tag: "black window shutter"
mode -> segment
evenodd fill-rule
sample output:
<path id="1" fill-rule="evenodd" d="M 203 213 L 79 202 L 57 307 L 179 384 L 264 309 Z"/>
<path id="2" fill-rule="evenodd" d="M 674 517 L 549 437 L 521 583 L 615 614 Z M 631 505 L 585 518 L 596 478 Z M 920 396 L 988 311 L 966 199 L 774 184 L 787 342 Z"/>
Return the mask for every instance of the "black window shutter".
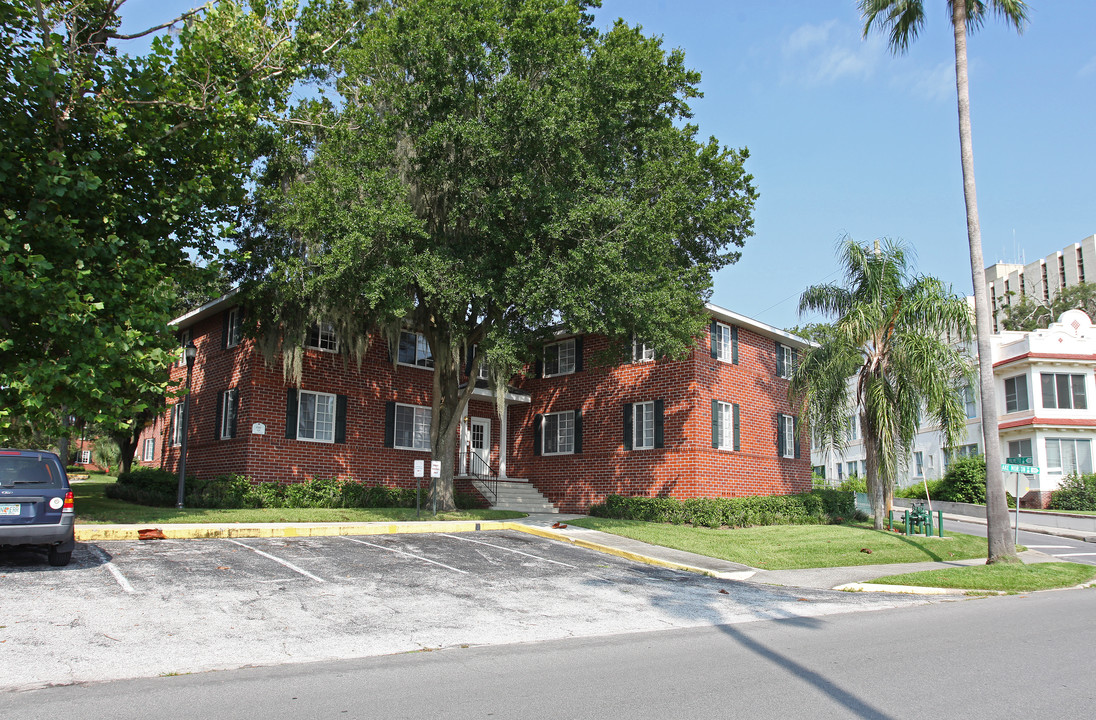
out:
<path id="1" fill-rule="evenodd" d="M 534 435 L 533 441 L 534 453 L 535 456 L 540 456 L 542 453 L 542 434 L 543 414 L 536 414 L 534 418 L 534 423 L 533 427 Z"/>
<path id="2" fill-rule="evenodd" d="M 239 414 L 239 389 L 231 389 L 230 406 L 231 410 L 229 432 L 229 437 L 233 438 L 237 438 L 237 421 Z"/>
<path id="3" fill-rule="evenodd" d="M 167 425 L 168 433 L 167 441 L 164 447 L 167 448 L 172 446 L 174 439 L 174 426 L 176 413 L 174 405 L 169 410 L 169 416 Z"/>
<path id="4" fill-rule="evenodd" d="M 298 404 L 298 391 L 294 388 L 287 389 L 286 414 L 286 422 L 285 437 L 291 439 L 296 439 Z"/>
<path id="5" fill-rule="evenodd" d="M 637 356 L 637 349 L 636 336 L 634 332 L 629 335 L 629 346 L 631 350 L 631 357 L 633 363 L 640 359 Z"/>
<path id="6" fill-rule="evenodd" d="M 476 346 L 466 348 L 463 352 L 465 356 L 464 371 L 464 375 L 471 379 L 472 367 L 473 362 L 476 352 Z"/>
<path id="7" fill-rule="evenodd" d="M 784 445 L 784 429 L 783 416 L 779 414 L 776 415 L 777 435 L 777 457 L 783 457 Z"/>
<path id="8" fill-rule="evenodd" d="M 799 460 L 801 456 L 799 438 L 798 419 L 797 417 L 793 417 L 793 430 L 794 458 Z"/>
<path id="9" fill-rule="evenodd" d="M 777 376 L 782 378 L 785 374 L 784 359 L 783 349 L 781 344 L 778 341 L 775 345 L 776 357 Z"/>
<path id="10" fill-rule="evenodd" d="M 790 370 L 789 375 L 794 375 L 797 370 L 798 364 L 798 351 L 795 349 L 791 349 L 791 358 L 792 366 Z"/>
<path id="11" fill-rule="evenodd" d="M 633 427 L 632 423 L 633 415 L 633 405 L 630 403 L 623 403 L 623 444 L 624 450 L 629 450 L 633 449 Z"/>
<path id="12" fill-rule="evenodd" d="M 390 448 L 394 447 L 395 416 L 396 404 L 394 401 L 387 401 L 385 405 L 385 419 L 384 440 L 383 444 L 385 448 Z"/>
<path id="13" fill-rule="evenodd" d="M 738 404 L 732 404 L 733 414 L 733 451 L 741 451 L 740 434 L 740 409 Z"/>
<path id="14" fill-rule="evenodd" d="M 582 454 L 582 411 L 577 409 L 574 413 L 574 454 Z"/>
<path id="15" fill-rule="evenodd" d="M 575 371 L 578 372 L 583 371 L 583 336 L 579 336 L 575 338 Z"/>
<path id="16" fill-rule="evenodd" d="M 222 313 L 222 331 L 221 348 L 223 349 L 227 348 L 227 344 L 229 328 L 229 319 L 230 311 L 227 310 Z"/>
<path id="17" fill-rule="evenodd" d="M 738 330 L 737 326 L 731 326 L 732 352 L 732 363 L 737 365 L 739 361 L 738 354 Z"/>
<path id="18" fill-rule="evenodd" d="M 717 340 L 718 324 L 714 319 L 710 325 L 710 352 L 711 358 L 716 359 L 718 356 L 718 345 Z"/>
<path id="19" fill-rule="evenodd" d="M 712 429 L 712 447 L 717 449 L 720 445 L 720 426 L 719 409 L 720 411 L 719 401 L 715 400 L 712 400 L 711 405 Z"/>
<path id="20" fill-rule="evenodd" d="M 536 360 L 535 365 L 535 377 L 540 378 L 544 378 L 544 365 L 542 357 L 541 357 Z"/>
<path id="21" fill-rule="evenodd" d="M 225 397 L 228 392 L 221 392 L 217 398 L 218 400 L 215 412 L 215 429 L 214 440 L 220 440 L 222 436 L 221 431 L 223 406 L 225 405 Z"/>
<path id="22" fill-rule="evenodd" d="M 346 426 L 348 397 L 345 395 L 336 395 L 336 408 L 334 434 L 334 443 L 346 443 Z"/>
<path id="23" fill-rule="evenodd" d="M 660 448 L 664 447 L 664 401 L 660 399 L 654 401 L 654 448 Z"/>

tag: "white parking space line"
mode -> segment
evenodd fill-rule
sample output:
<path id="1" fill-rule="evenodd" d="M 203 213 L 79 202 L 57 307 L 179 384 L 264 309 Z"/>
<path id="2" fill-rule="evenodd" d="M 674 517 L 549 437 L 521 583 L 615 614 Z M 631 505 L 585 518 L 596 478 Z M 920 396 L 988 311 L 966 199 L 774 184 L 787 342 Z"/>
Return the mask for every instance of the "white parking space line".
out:
<path id="1" fill-rule="evenodd" d="M 438 566 L 463 574 L 469 574 L 468 571 L 463 570 L 417 555 L 399 550 L 368 542 L 354 538 L 345 536 L 341 536 L 345 540 L 365 545 L 414 558 Z"/>
<path id="2" fill-rule="evenodd" d="M 121 587 L 126 593 L 135 593 L 136 591 L 130 583 L 107 557 L 101 549 L 94 545 L 87 545 L 90 552 L 96 556 L 106 569 L 110 572 Z"/>
<path id="3" fill-rule="evenodd" d="M 327 581 L 287 561 L 248 545 L 231 539 L 226 539 L 226 541 L 248 549 L 262 556 L 272 560 L 298 573 L 316 581 L 322 583 Z"/>
<path id="4" fill-rule="evenodd" d="M 448 537 L 456 540 L 483 545 L 505 551 L 535 559 L 574 569 L 576 566 L 527 553 L 507 547 L 468 538 L 448 534 L 440 533 L 441 536 Z"/>
<path id="5" fill-rule="evenodd" d="M 1054 554 L 1055 557 L 1083 557 L 1096 556 L 1096 552 L 1089 552 L 1085 553 L 1076 553 L 1058 554 Z"/>
<path id="6" fill-rule="evenodd" d="M 1032 549 L 1072 549 L 1076 546 L 1070 545 L 1042 545 L 1026 544 L 1025 542 L 1025 546 Z"/>

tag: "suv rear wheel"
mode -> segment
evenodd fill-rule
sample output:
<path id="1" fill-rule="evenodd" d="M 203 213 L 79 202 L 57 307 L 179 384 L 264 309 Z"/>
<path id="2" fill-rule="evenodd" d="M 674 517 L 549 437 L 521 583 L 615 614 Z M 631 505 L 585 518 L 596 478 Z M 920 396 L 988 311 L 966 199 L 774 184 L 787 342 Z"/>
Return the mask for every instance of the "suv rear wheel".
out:
<path id="1" fill-rule="evenodd" d="M 51 566 L 58 567 L 67 566 L 71 559 L 72 551 L 60 551 L 53 547 L 48 550 L 48 561 Z"/>

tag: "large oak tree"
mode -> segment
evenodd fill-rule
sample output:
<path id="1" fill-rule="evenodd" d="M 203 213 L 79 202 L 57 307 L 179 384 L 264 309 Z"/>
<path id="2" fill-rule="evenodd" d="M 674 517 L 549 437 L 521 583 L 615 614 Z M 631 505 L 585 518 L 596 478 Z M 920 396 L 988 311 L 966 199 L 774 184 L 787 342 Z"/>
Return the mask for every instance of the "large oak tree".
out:
<path id="1" fill-rule="evenodd" d="M 726 149 L 715 139 L 700 140 L 687 103 L 698 96 L 699 75 L 687 68 L 683 54 L 621 21 L 603 33 L 595 27 L 587 0 L 397 0 L 351 3 L 329 0 L 310 3 L 301 31 L 327 36 L 312 75 L 334 91 L 327 100 L 306 102 L 270 162 L 242 247 L 252 253 L 247 273 L 252 321 L 275 358 L 280 344 L 288 379 L 300 381 L 300 350 L 314 322 L 333 322 L 347 352 L 360 358 L 370 337 L 396 338 L 401 322 L 424 334 L 434 358 L 431 454 L 443 464 L 437 507 L 451 508 L 458 428 L 473 389 L 461 379 L 487 361 L 495 389 L 509 380 L 553 329 L 602 333 L 619 340 L 635 334 L 671 356 L 687 353 L 704 327 L 703 310 L 713 271 L 733 261 L 752 230 L 751 212 L 757 194 L 743 164 L 747 151 Z M 473 344 L 479 349 L 468 369 L 462 359 Z"/>

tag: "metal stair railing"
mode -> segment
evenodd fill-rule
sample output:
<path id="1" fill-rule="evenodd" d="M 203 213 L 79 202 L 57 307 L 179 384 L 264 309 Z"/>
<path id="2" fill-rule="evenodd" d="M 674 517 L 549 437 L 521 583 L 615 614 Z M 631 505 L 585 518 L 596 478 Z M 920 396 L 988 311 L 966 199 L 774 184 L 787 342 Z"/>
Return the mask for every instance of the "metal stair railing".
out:
<path id="1" fill-rule="evenodd" d="M 499 471 L 477 454 L 471 453 L 469 457 L 469 475 L 479 481 L 484 487 L 490 496 L 489 501 L 492 505 L 496 504 L 498 500 L 498 485 Z"/>

